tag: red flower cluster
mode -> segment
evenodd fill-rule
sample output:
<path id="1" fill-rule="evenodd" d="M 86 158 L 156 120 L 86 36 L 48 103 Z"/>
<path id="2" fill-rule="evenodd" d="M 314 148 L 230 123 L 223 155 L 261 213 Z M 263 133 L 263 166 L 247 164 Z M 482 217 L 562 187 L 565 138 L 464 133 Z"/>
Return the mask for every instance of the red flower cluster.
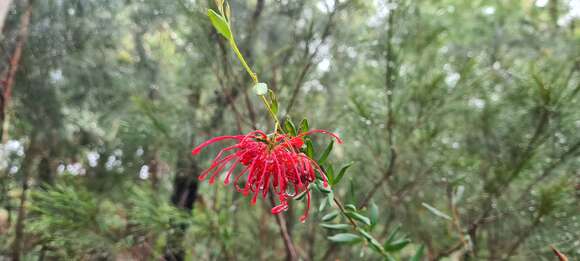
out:
<path id="1" fill-rule="evenodd" d="M 234 184 L 238 192 L 242 192 L 246 196 L 253 192 L 252 204 L 256 203 L 257 197 L 261 193 L 264 198 L 270 190 L 278 196 L 280 204 L 272 208 L 271 212 L 276 215 L 288 209 L 288 199 L 305 192 L 307 199 L 307 207 L 304 214 L 300 219 L 303 223 L 307 217 L 310 206 L 310 192 L 308 188 L 309 184 L 315 181 L 317 171 L 324 182 L 324 187 L 328 186 L 326 176 L 316 162 L 299 150 L 304 144 L 303 137 L 315 133 L 322 133 L 334 137 L 338 143 L 342 143 L 341 139 L 335 134 L 322 130 L 313 130 L 293 136 L 285 134 L 275 133 L 268 135 L 262 131 L 256 130 L 245 135 L 225 136 L 216 137 L 201 144 L 192 151 L 193 156 L 199 154 L 203 148 L 213 143 L 229 139 L 236 140 L 237 144 L 224 148 L 218 153 L 210 167 L 201 173 L 198 180 L 204 180 L 210 175 L 209 183 L 213 184 L 215 179 L 226 166 L 231 163 L 226 175 L 224 184 L 229 184 L 232 175 L 238 164 L 244 165 L 243 169 L 234 176 Z M 240 187 L 240 179 L 246 174 L 244 188 Z"/>

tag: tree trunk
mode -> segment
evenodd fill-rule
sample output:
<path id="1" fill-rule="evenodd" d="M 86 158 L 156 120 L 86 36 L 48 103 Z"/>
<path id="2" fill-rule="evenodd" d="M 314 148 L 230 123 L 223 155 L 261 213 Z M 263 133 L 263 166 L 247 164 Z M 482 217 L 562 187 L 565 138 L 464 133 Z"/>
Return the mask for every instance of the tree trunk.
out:
<path id="1" fill-rule="evenodd" d="M 25 10 L 21 17 L 20 21 L 17 44 L 10 59 L 9 68 L 6 73 L 1 74 L 2 80 L 0 96 L 0 139 L 3 143 L 8 139 L 6 134 L 8 127 L 7 111 L 12 94 L 12 88 L 20 62 L 25 42 L 28 37 L 28 29 L 32 12 L 33 0 L 29 0 Z M 3 25 L 5 17 L 0 17 L 0 26 Z M 0 12 L 2 12 L 1 7 L 0 3 Z"/>

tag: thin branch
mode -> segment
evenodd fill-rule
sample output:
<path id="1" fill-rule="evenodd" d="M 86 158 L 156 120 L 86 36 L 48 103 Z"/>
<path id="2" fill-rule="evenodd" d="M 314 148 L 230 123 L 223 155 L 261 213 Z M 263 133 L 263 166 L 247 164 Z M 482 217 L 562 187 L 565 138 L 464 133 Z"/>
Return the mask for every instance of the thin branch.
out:
<path id="1" fill-rule="evenodd" d="M 530 226 L 523 231 L 518 237 L 514 243 L 509 248 L 509 250 L 507 254 L 503 259 L 504 260 L 510 260 L 511 257 L 515 254 L 517 250 L 520 246 L 531 234 L 540 222 L 542 215 L 538 215 L 534 220 Z"/>
<path id="2" fill-rule="evenodd" d="M 14 83 L 16 74 L 19 67 L 24 45 L 28 37 L 29 27 L 33 4 L 34 0 L 29 0 L 25 10 L 20 20 L 20 25 L 18 35 L 18 41 L 10 62 L 10 68 L 7 74 L 2 81 L 3 86 L 0 101 L 0 141 L 7 141 L 8 117 L 7 111 L 9 107 L 12 94 L 12 87 Z"/>
<path id="3" fill-rule="evenodd" d="M 493 190 L 491 195 L 483 202 L 482 207 L 484 210 L 482 214 L 474 221 L 470 224 L 468 232 L 473 242 L 474 248 L 474 252 L 476 255 L 476 237 L 478 228 L 487 218 L 493 209 L 491 202 L 494 198 L 498 199 L 503 196 L 510 184 L 519 174 L 523 170 L 525 166 L 533 156 L 536 149 L 545 142 L 546 139 L 542 137 L 546 129 L 550 117 L 550 112 L 544 108 L 541 113 L 540 120 L 534 131 L 533 136 L 528 143 L 525 150 L 522 154 L 522 156 L 508 177 L 506 181 L 499 185 L 499 188 Z"/>
<path id="4" fill-rule="evenodd" d="M 564 163 L 572 156 L 580 150 L 580 141 L 578 141 L 558 158 L 557 160 L 548 166 L 543 170 L 541 175 L 528 185 L 524 191 L 524 194 L 520 196 L 518 201 L 520 201 L 524 198 L 525 194 L 529 192 L 535 186 L 553 173 L 553 170 L 559 166 Z"/>
<path id="5" fill-rule="evenodd" d="M 22 171 L 22 179 L 20 201 L 20 205 L 18 211 L 15 229 L 15 237 L 12 246 L 12 260 L 17 261 L 21 260 L 22 249 L 24 242 L 24 231 L 26 215 L 26 211 L 27 197 L 29 186 L 29 179 L 34 168 L 38 152 L 36 144 L 36 137 L 33 136 L 28 146 L 23 164 Z"/>
<path id="6" fill-rule="evenodd" d="M 350 216 L 346 215 L 346 211 L 342 203 L 338 198 L 336 194 L 335 194 L 333 198 L 335 203 L 338 207 L 341 212 L 342 215 L 347 218 L 350 223 L 355 231 L 358 231 L 358 227 L 356 223 Z M 330 255 L 333 254 L 338 246 L 338 244 L 332 244 L 327 250 L 323 256 L 324 257 L 320 260 L 328 260 L 330 259 Z"/>
<path id="7" fill-rule="evenodd" d="M 281 236 L 282 236 L 286 251 L 286 260 L 292 261 L 297 260 L 298 260 L 298 256 L 296 250 L 296 249 L 288 232 L 285 217 L 281 214 L 277 214 L 276 216 L 275 214 L 276 221 L 280 231 Z M 270 201 L 273 207 L 276 205 L 275 199 L 274 198 L 273 193 L 269 193 L 268 192 Z"/>
<path id="8" fill-rule="evenodd" d="M 374 185 L 368 193 L 359 204 L 359 208 L 363 208 L 369 204 L 370 200 L 378 190 L 390 177 L 394 175 L 395 171 L 395 164 L 397 156 L 397 154 L 393 147 L 392 149 L 391 147 L 391 154 L 389 162 L 389 166 L 386 172 L 384 173 L 382 178 L 377 182 Z"/>
<path id="9" fill-rule="evenodd" d="M 310 46 L 308 43 L 306 46 L 304 57 L 306 61 L 300 72 L 292 92 L 292 95 L 286 108 L 285 117 L 287 117 L 294 105 L 298 95 L 304 83 L 306 76 L 314 64 L 314 60 L 320 49 L 322 45 L 326 43 L 326 39 L 331 35 L 331 30 L 334 22 L 334 18 L 337 12 L 348 4 L 348 2 L 340 5 L 338 0 L 334 0 L 334 9 L 330 13 L 328 17 L 327 22 L 324 29 L 322 34 L 320 43 L 316 47 L 312 53 L 308 51 Z"/>
<path id="10" fill-rule="evenodd" d="M 395 76 L 394 71 L 395 56 L 392 44 L 394 21 L 394 10 L 391 8 L 387 23 L 385 64 L 385 82 L 387 110 L 386 126 L 387 128 L 387 142 L 390 154 L 389 165 L 388 170 L 384 173 L 382 178 L 374 186 L 359 205 L 361 208 L 367 205 L 370 200 L 379 188 L 387 181 L 389 177 L 393 176 L 395 172 L 395 167 L 397 156 L 394 143 L 394 135 L 393 131 L 395 123 L 393 109 L 393 94 L 395 81 L 394 76 Z M 389 5 L 390 7 L 393 1 L 389 1 Z"/>

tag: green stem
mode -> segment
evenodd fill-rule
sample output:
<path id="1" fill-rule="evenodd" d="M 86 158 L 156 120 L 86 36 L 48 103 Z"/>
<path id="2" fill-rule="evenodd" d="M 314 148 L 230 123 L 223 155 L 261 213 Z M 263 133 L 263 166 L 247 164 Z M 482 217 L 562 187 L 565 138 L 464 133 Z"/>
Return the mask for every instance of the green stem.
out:
<path id="1" fill-rule="evenodd" d="M 247 63 L 239 49 L 233 37 L 229 40 L 230 45 L 245 69 L 252 79 L 254 84 L 258 84 L 259 82 L 256 72 L 255 74 Z M 266 95 L 260 95 L 260 97 L 271 116 L 275 122 L 275 131 L 280 128 L 281 130 L 281 126 L 279 120 L 277 116 L 272 109 L 265 96 Z"/>
<path id="2" fill-rule="evenodd" d="M 256 73 L 253 72 L 250 67 L 245 60 L 236 43 L 233 37 L 232 37 L 229 42 L 233 50 L 244 67 L 252 79 L 254 83 L 255 84 L 257 84 L 259 82 Z"/>
<path id="3" fill-rule="evenodd" d="M 261 98 L 264 104 L 275 122 L 275 131 L 281 127 L 280 124 L 279 120 L 277 116 L 272 109 L 267 100 L 265 96 L 266 95 L 260 95 Z"/>
<path id="4" fill-rule="evenodd" d="M 353 227 L 354 231 L 358 231 L 359 228 L 355 221 L 349 216 L 347 215 L 343 205 L 341 201 L 335 195 L 333 198 L 333 200 L 338 207 L 341 213 L 344 217 L 346 217 Z"/>

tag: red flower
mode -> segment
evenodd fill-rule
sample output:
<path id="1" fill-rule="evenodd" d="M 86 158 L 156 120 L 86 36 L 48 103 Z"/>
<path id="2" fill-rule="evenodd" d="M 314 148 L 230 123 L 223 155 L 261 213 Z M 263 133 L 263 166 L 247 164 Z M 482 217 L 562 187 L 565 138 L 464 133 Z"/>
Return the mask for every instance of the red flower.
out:
<path id="1" fill-rule="evenodd" d="M 217 155 L 208 169 L 204 170 L 199 177 L 199 180 L 203 180 L 210 176 L 209 183 L 213 184 L 216 178 L 227 165 L 231 163 L 226 175 L 224 184 L 228 185 L 238 163 L 243 165 L 242 171 L 234 175 L 234 184 L 237 190 L 245 195 L 253 194 L 251 203 L 255 204 L 260 192 L 264 198 L 271 189 L 278 197 L 280 204 L 272 208 L 271 212 L 276 215 L 288 209 L 288 199 L 305 192 L 307 199 L 307 207 L 304 214 L 300 219 L 303 223 L 307 217 L 310 206 L 310 193 L 308 185 L 316 180 L 316 172 L 318 172 L 323 180 L 326 188 L 328 183 L 325 174 L 316 162 L 299 150 L 304 144 L 303 137 L 315 133 L 322 133 L 334 137 L 338 143 L 342 143 L 341 139 L 335 134 L 322 130 L 313 130 L 293 136 L 285 134 L 275 133 L 268 135 L 262 131 L 256 130 L 245 135 L 225 136 L 216 137 L 201 144 L 192 151 L 193 156 L 199 154 L 204 147 L 216 142 L 229 139 L 236 140 L 237 144 L 222 149 Z M 245 175 L 245 186 L 240 188 L 240 180 Z"/>

